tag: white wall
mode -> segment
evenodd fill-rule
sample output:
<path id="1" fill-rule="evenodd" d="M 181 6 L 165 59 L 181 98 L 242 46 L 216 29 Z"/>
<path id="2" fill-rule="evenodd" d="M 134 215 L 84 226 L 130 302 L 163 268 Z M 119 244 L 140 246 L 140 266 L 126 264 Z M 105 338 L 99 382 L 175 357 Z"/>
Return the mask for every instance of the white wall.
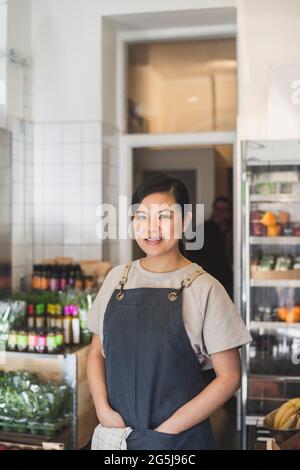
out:
<path id="1" fill-rule="evenodd" d="M 6 98 L 6 79 L 7 81 L 6 72 L 6 62 L 5 57 L 0 55 L 0 127 L 5 127 Z M 6 50 L 7 46 L 7 6 L 6 2 L 0 0 L 0 51 Z"/>
<path id="2" fill-rule="evenodd" d="M 32 0 L 32 50 L 35 64 L 34 71 L 34 119 L 38 121 L 89 120 L 102 119 L 100 108 L 100 98 L 101 82 L 100 78 L 101 30 L 101 16 L 128 13 L 139 13 L 151 11 L 180 10 L 191 8 L 210 8 L 214 6 L 234 5 L 236 1 L 220 0 L 189 0 L 184 3 L 180 0 L 154 0 L 150 2 L 146 1 L 130 0 L 125 2 L 117 0 L 106 2 L 95 0 Z"/>
<path id="3" fill-rule="evenodd" d="M 244 116 L 248 123 L 251 116 L 258 121 L 253 126 L 258 138 L 263 138 L 266 132 L 268 72 L 270 64 L 291 63 L 298 62 L 299 52 L 298 47 L 300 36 L 300 2 L 296 0 L 252 0 L 220 1 L 188 0 L 184 3 L 180 0 L 154 0 L 150 3 L 136 0 L 103 2 L 96 0 L 50 0 L 45 1 L 32 0 L 32 50 L 35 62 L 34 73 L 34 117 L 38 121 L 101 119 L 100 102 L 100 60 L 101 16 L 125 13 L 141 13 L 149 11 L 159 11 L 197 9 L 215 6 L 237 6 L 238 17 L 239 65 L 239 115 Z"/>
<path id="4" fill-rule="evenodd" d="M 39 121 L 56 121 L 97 120 L 100 116 L 100 87 L 100 12 L 95 12 L 96 3 L 100 6 L 102 2 L 79 0 L 32 0 L 32 52 L 34 60 L 34 92 L 33 96 L 34 120 Z"/>
<path id="5" fill-rule="evenodd" d="M 22 52 L 26 56 L 31 56 L 31 35 L 32 31 L 31 14 L 31 0 L 8 0 L 8 14 L 7 37 L 7 47 L 10 49 L 15 49 Z M 7 67 L 7 81 L 8 85 L 7 90 L 7 111 L 8 115 L 13 116 L 23 117 L 24 105 L 24 97 L 25 93 L 24 86 L 24 69 L 20 65 L 8 62 Z"/>
<path id="6" fill-rule="evenodd" d="M 21 63 L 17 63 L 7 60 L 7 113 L 6 120 L 8 129 L 12 132 L 11 167 L 12 180 L 11 187 L 11 212 L 12 256 L 13 288 L 19 287 L 21 279 L 26 282 L 26 275 L 31 270 L 33 247 L 32 229 L 33 205 L 33 174 L 32 151 L 32 127 L 30 121 L 31 117 L 32 97 L 31 67 L 24 67 Z M 7 12 L 7 50 L 16 49 L 16 58 L 31 57 L 31 0 L 9 0 Z"/>
<path id="7" fill-rule="evenodd" d="M 277 135 L 267 135 L 267 109 L 269 74 L 270 66 L 282 64 L 299 64 L 300 60 L 299 48 L 300 38 L 300 0 L 250 0 L 238 0 L 238 26 L 239 48 L 238 52 L 239 70 L 238 95 L 240 116 L 253 116 L 253 133 L 257 133 L 256 138 L 277 138 Z M 241 137 L 247 133 L 247 129 L 241 129 Z"/>

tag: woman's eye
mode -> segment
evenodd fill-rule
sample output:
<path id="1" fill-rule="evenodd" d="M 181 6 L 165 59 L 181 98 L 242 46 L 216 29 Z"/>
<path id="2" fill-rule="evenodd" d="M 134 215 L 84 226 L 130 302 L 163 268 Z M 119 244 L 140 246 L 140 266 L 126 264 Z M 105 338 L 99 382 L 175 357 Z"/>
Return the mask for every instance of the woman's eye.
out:
<path id="1" fill-rule="evenodd" d="M 137 214 L 136 217 L 136 219 L 141 221 L 142 220 L 146 220 L 147 218 L 147 216 L 143 214 Z"/>
<path id="2" fill-rule="evenodd" d="M 160 214 L 160 219 L 170 219 L 171 217 L 171 215 L 169 214 Z"/>

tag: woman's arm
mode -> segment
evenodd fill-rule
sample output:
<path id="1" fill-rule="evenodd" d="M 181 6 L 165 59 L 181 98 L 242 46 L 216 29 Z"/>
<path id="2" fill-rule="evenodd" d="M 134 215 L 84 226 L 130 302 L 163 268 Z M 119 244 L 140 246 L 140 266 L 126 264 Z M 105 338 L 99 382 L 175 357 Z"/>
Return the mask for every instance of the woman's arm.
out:
<path id="1" fill-rule="evenodd" d="M 105 365 L 105 360 L 102 354 L 102 342 L 99 336 L 94 334 L 93 337 L 88 354 L 87 361 L 87 376 L 96 411 L 97 416 L 103 427 L 119 427 L 124 428 L 126 426 L 121 415 L 112 409 L 109 404 L 106 384 Z"/>
<path id="2" fill-rule="evenodd" d="M 241 370 L 240 358 L 238 349 L 236 348 L 220 352 L 211 355 L 212 364 L 216 374 L 216 378 L 201 392 L 195 397 L 180 408 L 169 418 L 156 429 L 156 431 L 171 433 L 178 433 L 186 430 L 196 425 L 210 416 L 216 410 L 220 407 L 240 388 Z"/>

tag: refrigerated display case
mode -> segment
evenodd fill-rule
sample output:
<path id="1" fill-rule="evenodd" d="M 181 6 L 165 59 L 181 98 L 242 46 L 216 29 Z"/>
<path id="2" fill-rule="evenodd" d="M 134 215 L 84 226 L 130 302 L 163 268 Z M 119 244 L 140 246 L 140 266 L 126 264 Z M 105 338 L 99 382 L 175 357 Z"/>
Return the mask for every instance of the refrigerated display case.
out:
<path id="1" fill-rule="evenodd" d="M 251 331 L 253 340 L 243 351 L 243 369 L 241 406 L 243 449 L 255 448 L 254 437 L 260 427 L 260 435 L 264 437 L 263 422 L 265 415 L 277 408 L 289 398 L 300 397 L 300 141 L 245 141 L 242 146 L 242 222 L 241 267 L 242 271 L 241 306 L 244 320 Z"/>

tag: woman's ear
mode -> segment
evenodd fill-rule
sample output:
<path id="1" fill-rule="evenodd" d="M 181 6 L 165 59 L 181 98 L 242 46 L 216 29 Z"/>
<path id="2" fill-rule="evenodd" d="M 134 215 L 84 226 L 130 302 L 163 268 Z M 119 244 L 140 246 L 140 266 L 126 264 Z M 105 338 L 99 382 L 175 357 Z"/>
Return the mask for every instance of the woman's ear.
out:
<path id="1" fill-rule="evenodd" d="M 192 213 L 191 211 L 187 211 L 187 213 L 185 215 L 183 226 L 183 231 L 184 233 L 187 229 L 192 220 Z"/>

